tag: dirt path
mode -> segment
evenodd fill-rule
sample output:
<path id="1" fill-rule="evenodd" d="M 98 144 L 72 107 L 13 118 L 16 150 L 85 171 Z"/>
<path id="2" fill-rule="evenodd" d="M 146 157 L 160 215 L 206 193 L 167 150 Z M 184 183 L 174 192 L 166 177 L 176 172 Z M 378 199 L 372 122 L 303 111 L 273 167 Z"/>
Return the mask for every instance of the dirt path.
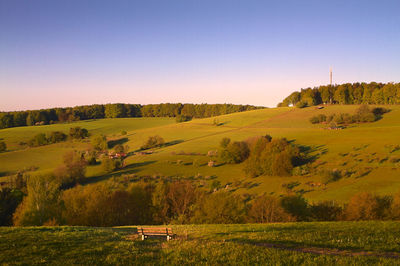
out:
<path id="1" fill-rule="evenodd" d="M 236 242 L 242 244 L 246 244 L 258 246 L 262 246 L 267 248 L 271 248 L 283 250 L 314 254 L 319 255 L 325 255 L 348 256 L 367 256 L 387 258 L 391 258 L 400 259 L 400 253 L 394 252 L 388 252 L 366 251 L 362 251 L 343 250 L 331 248 L 311 247 L 294 247 L 288 246 L 281 244 L 263 243 Z"/>

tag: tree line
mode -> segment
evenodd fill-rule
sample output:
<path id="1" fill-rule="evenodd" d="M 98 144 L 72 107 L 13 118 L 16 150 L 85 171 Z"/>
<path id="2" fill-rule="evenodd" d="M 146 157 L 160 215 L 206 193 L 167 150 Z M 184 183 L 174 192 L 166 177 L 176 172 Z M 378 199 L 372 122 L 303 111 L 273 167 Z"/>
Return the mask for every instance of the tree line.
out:
<path id="1" fill-rule="evenodd" d="M 36 110 L 9 112 L 0 112 L 0 129 L 5 128 L 24 126 L 42 125 L 56 123 L 69 122 L 81 120 L 109 118 L 142 117 L 171 117 L 198 118 L 202 118 L 214 116 L 257 109 L 262 107 L 247 105 L 219 104 L 192 104 L 170 103 L 142 105 L 136 104 L 126 104 L 119 103 L 113 104 L 98 105 L 100 104 L 61 108 L 55 108 Z"/>
<path id="2" fill-rule="evenodd" d="M 260 223 L 306 221 L 340 221 L 379 220 L 400 220 L 400 193 L 390 196 L 379 196 L 364 192 L 356 194 L 345 204 L 339 204 L 334 201 L 326 201 L 310 203 L 301 195 L 293 193 L 279 196 L 263 194 L 258 196 L 254 195 L 238 195 L 223 189 L 218 191 L 210 191 L 187 180 L 148 182 L 125 183 L 115 180 L 84 186 L 79 185 L 69 189 L 61 189 L 57 180 L 49 176 L 31 176 L 17 187 L 11 188 L 1 188 L 0 193 L 0 225 L 32 226 L 49 225 L 114 226 L 148 224 L 189 224 Z"/>
<path id="3" fill-rule="evenodd" d="M 320 86 L 312 88 L 306 88 L 292 93 L 281 102 L 278 107 L 290 106 L 291 105 L 299 107 L 312 106 L 322 104 L 400 104 L 400 83 L 378 83 L 374 82 L 368 83 L 360 83 L 350 83 Z"/>

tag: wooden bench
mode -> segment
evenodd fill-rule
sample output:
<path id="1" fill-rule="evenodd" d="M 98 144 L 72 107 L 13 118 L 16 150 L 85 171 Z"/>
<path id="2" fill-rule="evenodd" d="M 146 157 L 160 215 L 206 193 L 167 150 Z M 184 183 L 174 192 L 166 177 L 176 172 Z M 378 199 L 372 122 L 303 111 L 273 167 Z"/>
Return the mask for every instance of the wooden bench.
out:
<path id="1" fill-rule="evenodd" d="M 144 240 L 151 236 L 158 237 L 166 237 L 167 241 L 171 240 L 174 236 L 172 229 L 173 228 L 157 227 L 151 227 L 147 228 L 143 227 L 139 227 L 141 228 L 138 228 L 138 234 L 141 235 L 142 239 L 143 240 Z"/>

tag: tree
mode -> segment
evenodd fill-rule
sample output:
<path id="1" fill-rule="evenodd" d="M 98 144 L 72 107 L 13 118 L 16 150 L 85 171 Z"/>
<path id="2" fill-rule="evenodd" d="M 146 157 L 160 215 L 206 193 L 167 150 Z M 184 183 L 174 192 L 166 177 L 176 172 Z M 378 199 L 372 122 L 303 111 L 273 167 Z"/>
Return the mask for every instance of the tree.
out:
<path id="1" fill-rule="evenodd" d="M 262 195 L 254 200 L 253 204 L 252 204 L 248 214 L 250 222 L 262 223 L 283 222 L 293 221 L 295 219 L 291 215 L 286 212 L 281 205 L 280 200 L 277 198 L 272 196 Z"/>
<path id="2" fill-rule="evenodd" d="M 55 170 L 55 175 L 62 188 L 64 188 L 72 186 L 83 181 L 85 177 L 87 163 L 83 155 L 75 151 L 71 151 L 64 154 L 63 159 L 63 164 Z"/>
<path id="3" fill-rule="evenodd" d="M 371 99 L 374 104 L 384 104 L 385 102 L 384 98 L 383 91 L 382 89 L 378 89 L 374 90 L 372 94 Z"/>
<path id="4" fill-rule="evenodd" d="M 151 195 L 143 185 L 137 184 L 129 186 L 127 190 L 119 188 L 115 189 L 112 183 L 105 183 L 86 186 L 78 186 L 63 192 L 62 197 L 65 207 L 63 215 L 68 225 L 95 226 L 118 226 L 136 224 L 151 224 Z"/>
<path id="5" fill-rule="evenodd" d="M 384 101 L 385 104 L 396 104 L 397 100 L 396 98 L 397 94 L 397 90 L 396 86 L 392 83 L 388 83 L 384 85 L 382 89 Z"/>
<path id="6" fill-rule="evenodd" d="M 391 213 L 391 218 L 395 220 L 400 220 L 400 192 L 399 192 L 394 195 L 393 200 L 390 211 Z"/>
<path id="7" fill-rule="evenodd" d="M 369 193 L 365 192 L 361 192 L 353 196 L 350 200 L 348 204 L 345 209 L 345 216 L 347 220 L 373 220 L 377 218 L 377 214 L 378 204 L 376 197 Z"/>
<path id="8" fill-rule="evenodd" d="M 250 155 L 245 164 L 244 170 L 249 176 L 254 177 L 261 175 L 286 176 L 291 175 L 294 167 L 302 164 L 305 158 L 303 154 L 301 154 L 299 148 L 289 142 L 285 139 L 273 139 L 270 141 L 265 138 L 261 138 L 256 144 L 251 146 Z"/>
<path id="9" fill-rule="evenodd" d="M 11 226 L 12 224 L 12 220 L 13 214 L 15 211 L 17 207 L 21 202 L 23 198 L 23 194 L 20 190 L 3 187 L 5 188 L 0 188 L 0 226 Z"/>
<path id="10" fill-rule="evenodd" d="M 14 116 L 12 114 L 8 113 L 0 113 L 0 129 L 5 128 L 13 127 L 14 125 Z"/>
<path id="11" fill-rule="evenodd" d="M 216 192 L 201 198 L 195 207 L 195 212 L 191 222 L 196 223 L 216 224 L 239 223 L 243 223 L 246 207 L 242 199 L 237 195 L 233 195 L 228 192 L 220 191 L 221 192 Z"/>
<path id="12" fill-rule="evenodd" d="M 124 117 L 125 115 L 125 109 L 123 104 L 106 104 L 105 107 L 105 117 L 108 118 L 115 118 Z"/>
<path id="13" fill-rule="evenodd" d="M 240 163 L 247 159 L 249 155 L 249 150 L 248 146 L 246 142 L 242 141 L 241 142 L 235 141 L 236 142 L 229 143 L 226 148 L 221 150 L 221 152 L 219 152 L 220 158 L 223 162 L 233 164 Z"/>
<path id="14" fill-rule="evenodd" d="M 342 104 L 348 104 L 350 103 L 349 98 L 349 91 L 347 87 L 343 85 L 340 85 L 337 89 L 334 94 L 334 99 L 337 103 Z"/>
<path id="15" fill-rule="evenodd" d="M 31 176 L 28 180 L 27 187 L 28 195 L 24 198 L 22 202 L 18 207 L 13 217 L 14 225 L 19 226 L 40 226 L 51 220 L 55 220 L 59 223 L 61 223 L 61 206 L 59 184 L 52 176 Z"/>
<path id="16" fill-rule="evenodd" d="M 169 207 L 172 217 L 171 217 L 175 222 L 182 223 L 188 223 L 191 216 L 192 209 L 192 205 L 195 203 L 199 196 L 198 192 L 190 181 L 178 181 L 169 184 L 166 191 L 166 202 L 168 203 Z"/>
<path id="17" fill-rule="evenodd" d="M 92 137 L 91 142 L 91 143 L 93 147 L 96 151 L 103 151 L 107 150 L 108 146 L 106 136 L 102 135 L 96 135 Z"/>

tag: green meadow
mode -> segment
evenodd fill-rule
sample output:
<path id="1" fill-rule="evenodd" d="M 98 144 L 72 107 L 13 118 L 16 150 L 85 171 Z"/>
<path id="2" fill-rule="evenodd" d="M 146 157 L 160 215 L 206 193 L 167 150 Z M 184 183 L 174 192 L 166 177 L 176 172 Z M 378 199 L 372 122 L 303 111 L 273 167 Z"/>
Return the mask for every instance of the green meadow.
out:
<path id="1" fill-rule="evenodd" d="M 387 265 L 400 265 L 400 227 L 398 222 L 321 222 L 317 223 L 256 224 L 238 225 L 179 225 L 171 226 L 176 234 L 176 238 L 168 242 L 164 239 L 149 239 L 143 242 L 136 234 L 137 230 L 135 226 L 111 228 L 73 227 L 0 227 L 0 261 L 2 265 L 40 264 L 121 265 L 133 264 L 148 265 L 160 264 L 175 265 L 191 265 L 195 264 L 208 265 L 252 265 L 256 264 L 283 265 L 368 265 L 372 264 Z"/>
<path id="2" fill-rule="evenodd" d="M 85 183 L 93 183 L 114 178 L 128 178 L 132 179 L 170 177 L 190 179 L 206 187 L 216 180 L 220 182 L 221 187 L 228 186 L 234 193 L 279 195 L 287 193 L 287 184 L 293 184 L 292 191 L 303 194 L 310 202 L 324 200 L 333 200 L 345 202 L 357 192 L 366 191 L 382 195 L 394 194 L 400 190 L 400 164 L 396 161 L 400 156 L 400 151 L 393 148 L 400 144 L 400 106 L 387 106 L 391 111 L 383 115 L 383 118 L 373 123 L 353 124 L 342 130 L 330 130 L 326 124 L 310 124 L 309 119 L 317 114 L 354 113 L 358 105 L 333 105 L 320 109 L 310 107 L 301 109 L 287 107 L 255 110 L 180 123 L 176 123 L 174 118 L 122 118 L 81 121 L 72 123 L 2 129 L 0 133 L 0 138 L 6 142 L 8 151 L 0 154 L 0 181 L 20 170 L 32 170 L 32 174 L 51 171 L 61 164 L 64 153 L 70 150 L 87 150 L 90 146 L 90 140 L 72 141 L 32 148 L 21 145 L 36 134 L 57 131 L 68 133 L 69 128 L 79 126 L 88 129 L 91 135 L 104 134 L 110 140 L 114 140 L 129 146 L 131 155 L 124 160 L 127 166 L 112 173 L 106 174 L 100 165 L 88 166 Z M 227 137 L 233 140 L 243 140 L 266 134 L 276 137 L 284 137 L 303 147 L 309 156 L 313 158 L 312 168 L 345 171 L 349 174 L 339 180 L 325 185 L 318 171 L 300 176 L 281 177 L 263 176 L 252 178 L 246 177 L 242 164 L 218 164 L 218 160 L 207 156 L 208 151 L 218 150 L 220 139 Z M 161 148 L 152 150 L 151 155 L 138 152 L 148 136 L 159 135 L 165 139 L 166 145 Z M 216 160 L 216 167 L 206 166 L 210 160 Z M 126 131 L 127 135 L 122 135 L 121 131 Z"/>

